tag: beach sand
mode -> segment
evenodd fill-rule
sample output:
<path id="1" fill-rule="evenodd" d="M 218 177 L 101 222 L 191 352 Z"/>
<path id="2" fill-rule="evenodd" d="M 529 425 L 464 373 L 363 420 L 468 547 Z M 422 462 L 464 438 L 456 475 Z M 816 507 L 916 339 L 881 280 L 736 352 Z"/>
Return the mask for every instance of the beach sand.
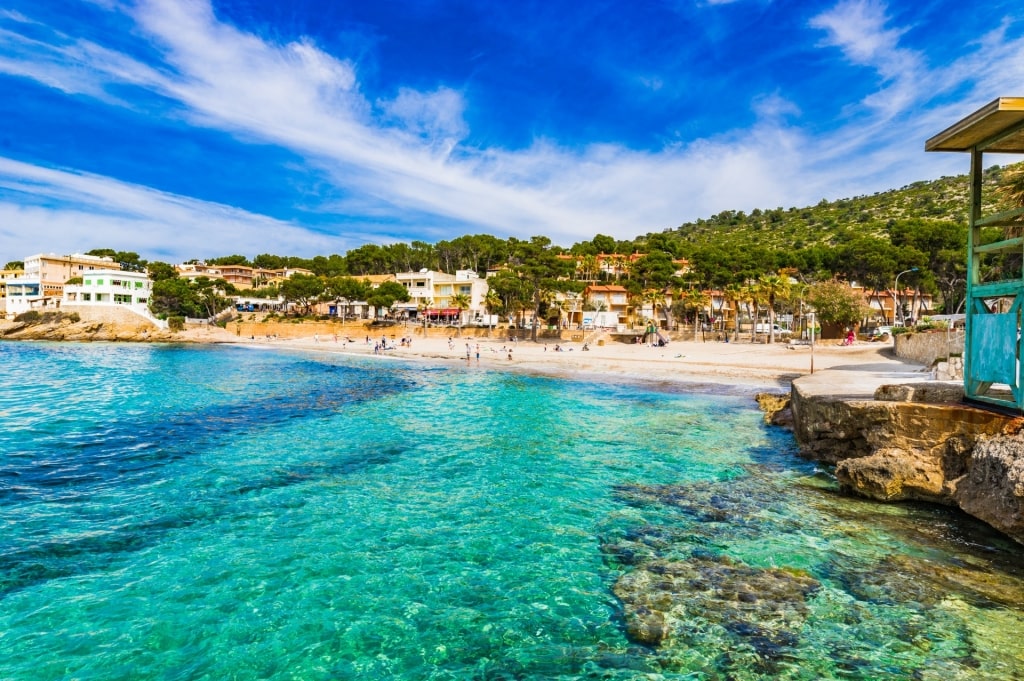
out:
<path id="1" fill-rule="evenodd" d="M 808 345 L 772 344 L 761 343 L 675 340 L 662 347 L 612 342 L 591 346 L 584 352 L 581 343 L 519 341 L 514 343 L 505 338 L 497 339 L 453 336 L 424 338 L 413 335 L 410 348 L 399 344 L 403 329 L 387 329 L 388 350 L 374 356 L 374 339 L 380 341 L 379 333 L 367 344 L 365 334 L 349 342 L 343 337 L 319 335 L 287 340 L 239 339 L 229 334 L 207 334 L 209 342 L 231 342 L 249 346 L 288 348 L 330 353 L 343 353 L 388 359 L 425 360 L 501 370 L 510 370 L 556 376 L 600 377 L 645 382 L 673 382 L 788 390 L 792 380 L 811 373 L 812 351 Z M 925 371 L 921 365 L 895 358 L 891 343 L 856 343 L 852 346 L 842 346 L 833 341 L 815 344 L 813 351 L 814 372 L 829 369 L 915 374 L 919 376 Z M 399 338 L 392 341 L 392 332 Z"/>

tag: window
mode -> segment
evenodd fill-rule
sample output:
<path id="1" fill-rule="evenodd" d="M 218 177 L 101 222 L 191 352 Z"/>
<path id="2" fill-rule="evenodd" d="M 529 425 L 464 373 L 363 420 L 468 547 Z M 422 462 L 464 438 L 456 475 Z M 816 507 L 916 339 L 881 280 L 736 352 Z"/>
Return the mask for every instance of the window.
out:
<path id="1" fill-rule="evenodd" d="M 102 286 L 104 284 L 104 280 L 102 279 L 97 279 L 96 281 L 96 285 L 98 286 Z"/>

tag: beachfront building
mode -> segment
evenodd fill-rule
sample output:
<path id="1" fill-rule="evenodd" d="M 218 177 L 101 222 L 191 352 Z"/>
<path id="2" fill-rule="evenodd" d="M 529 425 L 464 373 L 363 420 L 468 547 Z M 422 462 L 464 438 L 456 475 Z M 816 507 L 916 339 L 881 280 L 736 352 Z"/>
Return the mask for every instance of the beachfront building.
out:
<path id="1" fill-rule="evenodd" d="M 116 269 L 103 269 L 89 272 L 83 276 L 81 284 L 65 284 L 61 303 L 65 305 L 86 306 L 92 307 L 101 306 L 116 306 L 130 308 L 148 318 L 148 305 L 152 289 L 152 282 L 146 273 L 124 271 Z"/>
<path id="2" fill-rule="evenodd" d="M 617 285 L 591 285 L 586 287 L 583 294 L 585 302 L 582 314 L 582 323 L 585 328 L 625 328 L 629 323 L 630 310 L 628 290 L 624 287 Z"/>
<path id="3" fill-rule="evenodd" d="M 457 270 L 454 274 L 424 269 L 417 272 L 403 272 L 395 275 L 395 280 L 405 286 L 409 293 L 411 300 L 407 303 L 396 305 L 395 310 L 401 308 L 410 318 L 422 315 L 430 320 L 442 323 L 464 323 L 466 319 L 485 312 L 484 298 L 489 290 L 488 282 L 472 270 Z M 453 304 L 453 298 L 458 295 L 466 297 L 470 306 L 464 310 Z"/>
<path id="4" fill-rule="evenodd" d="M 52 254 L 35 254 L 24 259 L 24 273 L 22 277 L 7 283 L 6 309 L 9 316 L 14 316 L 32 310 L 55 310 L 60 307 L 65 283 L 70 279 L 101 269 L 120 269 L 112 258 L 80 254 L 58 255 Z"/>

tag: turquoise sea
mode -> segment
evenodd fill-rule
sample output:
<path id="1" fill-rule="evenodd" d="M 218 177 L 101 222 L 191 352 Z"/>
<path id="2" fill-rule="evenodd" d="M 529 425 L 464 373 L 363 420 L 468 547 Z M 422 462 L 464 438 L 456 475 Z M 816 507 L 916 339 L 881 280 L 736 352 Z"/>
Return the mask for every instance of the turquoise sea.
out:
<path id="1" fill-rule="evenodd" d="M 1021 547 L 952 510 L 914 505 L 882 505 L 840 496 L 828 472 L 798 457 L 790 434 L 764 426 L 750 394 L 552 379 L 455 364 L 436 365 L 244 348 L 109 344 L 0 343 L 0 680 L 107 679 L 935 679 L 1024 679 L 1024 561 Z"/>

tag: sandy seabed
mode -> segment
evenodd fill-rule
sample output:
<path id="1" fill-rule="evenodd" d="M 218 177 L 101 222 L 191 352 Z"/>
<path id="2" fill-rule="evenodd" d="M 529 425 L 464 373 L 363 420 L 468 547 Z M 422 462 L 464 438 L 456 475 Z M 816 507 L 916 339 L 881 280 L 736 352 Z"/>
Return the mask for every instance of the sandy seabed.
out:
<path id="1" fill-rule="evenodd" d="M 858 342 L 851 346 L 843 346 L 834 341 L 817 342 L 813 349 L 805 344 L 675 340 L 661 347 L 613 342 L 591 345 L 584 351 L 582 342 L 510 341 L 506 338 L 461 337 L 455 332 L 450 338 L 410 336 L 411 345 L 401 344 L 402 329 L 389 328 L 385 337 L 388 349 L 375 354 L 374 348 L 382 339 L 382 335 L 337 336 L 320 334 L 291 339 L 239 338 L 225 331 L 214 328 L 191 334 L 189 340 L 201 342 L 227 342 L 254 347 L 291 349 L 368 356 L 380 359 L 422 360 L 567 377 L 571 376 L 644 382 L 670 382 L 787 390 L 795 378 L 815 372 L 827 369 L 852 369 L 882 371 L 924 371 L 922 366 L 895 358 L 891 343 Z"/>

